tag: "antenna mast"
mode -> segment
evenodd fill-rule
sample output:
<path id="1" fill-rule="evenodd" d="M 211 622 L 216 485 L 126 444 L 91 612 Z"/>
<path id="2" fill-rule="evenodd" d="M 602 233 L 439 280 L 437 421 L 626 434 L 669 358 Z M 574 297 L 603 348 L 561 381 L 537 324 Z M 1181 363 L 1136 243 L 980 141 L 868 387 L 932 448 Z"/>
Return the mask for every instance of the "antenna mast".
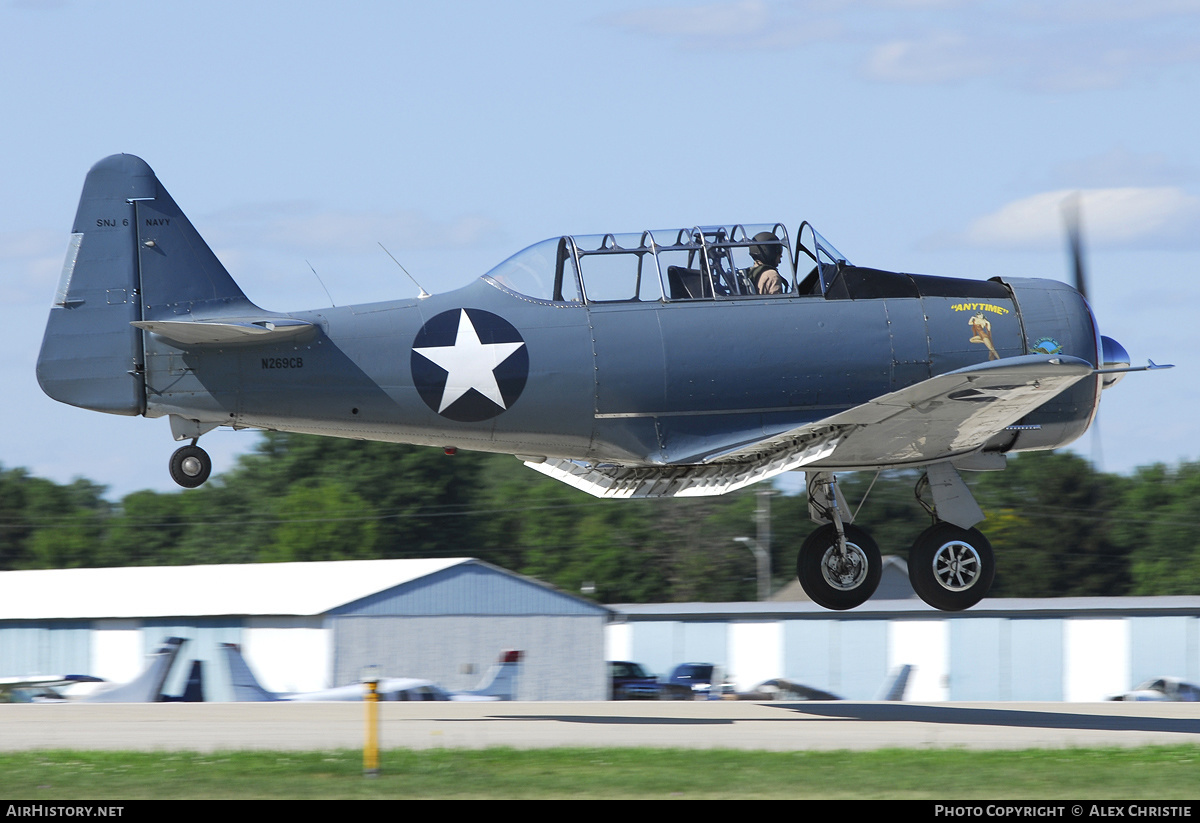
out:
<path id="1" fill-rule="evenodd" d="M 422 299 L 427 298 L 431 295 L 423 289 L 423 288 L 393 255 L 386 249 L 380 241 L 379 244 L 380 246 L 388 255 L 401 269 L 418 288 L 420 293 L 417 298 Z"/>

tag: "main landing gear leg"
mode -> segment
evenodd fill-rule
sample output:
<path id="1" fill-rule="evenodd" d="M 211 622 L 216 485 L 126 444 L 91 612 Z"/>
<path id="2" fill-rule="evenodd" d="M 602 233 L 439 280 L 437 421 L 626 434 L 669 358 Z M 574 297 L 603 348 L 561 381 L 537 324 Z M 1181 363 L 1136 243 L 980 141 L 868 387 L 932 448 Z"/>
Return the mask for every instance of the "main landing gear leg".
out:
<path id="1" fill-rule="evenodd" d="M 176 441 L 191 440 L 190 445 L 179 448 L 171 456 L 169 466 L 172 479 L 179 485 L 185 488 L 195 488 L 203 484 L 209 478 L 212 468 L 212 461 L 206 451 L 196 445 L 200 436 L 218 427 L 217 423 L 199 421 L 173 414 L 169 416 L 172 436 Z"/>
<path id="2" fill-rule="evenodd" d="M 171 457 L 169 466 L 172 479 L 179 485 L 185 488 L 195 488 L 203 484 L 209 477 L 212 467 L 212 461 L 206 451 L 196 445 L 198 438 L 194 438 L 190 445 L 182 447 L 175 451 Z"/>
<path id="3" fill-rule="evenodd" d="M 808 488 L 810 511 L 817 522 L 828 521 L 809 535 L 800 548 L 797 560 L 797 577 L 803 589 L 813 601 L 826 608 L 840 610 L 855 608 L 867 600 L 875 591 L 881 578 L 881 557 L 877 545 L 866 531 L 842 520 L 843 502 L 833 474 L 815 473 L 808 476 Z"/>
<path id="4" fill-rule="evenodd" d="M 935 518 L 936 522 L 917 537 L 910 551 L 908 563 L 910 582 L 920 598 L 934 608 L 947 611 L 959 611 L 975 605 L 986 595 L 994 579 L 995 563 L 990 543 L 973 525 L 983 519 L 982 513 L 954 467 L 948 464 L 936 464 L 929 467 L 917 486 L 917 498 Z M 926 487 L 930 490 L 935 501 L 932 506 L 923 501 L 922 492 Z"/>

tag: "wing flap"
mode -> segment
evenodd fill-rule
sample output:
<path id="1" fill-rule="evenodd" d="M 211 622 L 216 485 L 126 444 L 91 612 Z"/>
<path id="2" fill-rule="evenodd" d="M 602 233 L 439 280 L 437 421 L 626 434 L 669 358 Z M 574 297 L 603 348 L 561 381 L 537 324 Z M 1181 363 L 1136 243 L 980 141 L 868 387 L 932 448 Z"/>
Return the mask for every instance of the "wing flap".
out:
<path id="1" fill-rule="evenodd" d="M 708 496 L 724 494 L 822 459 L 832 453 L 838 442 L 837 432 L 828 432 L 822 435 L 810 436 L 789 449 L 779 449 L 763 459 L 751 461 L 656 467 L 636 467 L 586 463 L 572 460 L 550 458 L 540 462 L 525 462 L 527 466 L 597 497 L 608 498 L 634 498 Z"/>

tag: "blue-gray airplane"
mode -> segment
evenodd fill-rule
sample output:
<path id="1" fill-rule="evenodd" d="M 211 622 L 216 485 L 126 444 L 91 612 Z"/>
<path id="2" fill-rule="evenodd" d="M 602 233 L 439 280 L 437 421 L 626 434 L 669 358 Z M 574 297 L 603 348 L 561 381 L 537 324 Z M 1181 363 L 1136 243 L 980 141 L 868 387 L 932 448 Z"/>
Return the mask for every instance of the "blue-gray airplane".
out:
<path id="1" fill-rule="evenodd" d="M 196 440 L 216 427 L 274 430 L 514 454 L 531 468 L 599 497 L 634 498 L 723 494 L 795 469 L 806 471 L 810 513 L 819 526 L 798 549 L 797 576 L 811 598 L 826 608 L 851 609 L 868 599 L 880 581 L 880 551 L 870 535 L 854 524 L 836 483 L 836 472 L 924 466 L 917 495 L 934 519 L 909 550 L 909 576 L 918 595 L 939 610 L 964 610 L 985 595 L 995 574 L 992 548 L 974 526 L 985 518 L 958 472 L 1003 469 L 1008 453 L 1058 448 L 1080 437 L 1095 417 L 1101 392 L 1134 368 L 1121 344 L 1102 335 L 1080 290 L 1052 280 L 1000 277 L 986 281 L 908 274 L 855 266 L 805 222 L 791 236 L 783 224 L 731 225 L 551 238 L 521 251 L 463 289 L 405 300 L 286 313 L 263 310 L 249 301 L 143 159 L 116 154 L 97 163 L 87 175 L 37 366 L 40 385 L 53 399 L 98 412 L 168 418 L 174 439 L 189 442 L 170 457 L 170 473 L 181 486 L 197 487 L 209 477 L 211 462 Z"/>

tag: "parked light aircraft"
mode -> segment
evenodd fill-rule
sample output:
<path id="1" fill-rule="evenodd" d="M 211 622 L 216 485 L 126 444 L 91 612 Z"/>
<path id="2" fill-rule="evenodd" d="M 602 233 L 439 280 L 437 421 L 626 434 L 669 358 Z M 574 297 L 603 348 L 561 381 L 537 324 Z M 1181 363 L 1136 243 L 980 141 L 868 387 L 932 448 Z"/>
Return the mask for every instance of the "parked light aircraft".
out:
<path id="1" fill-rule="evenodd" d="M 162 694 L 162 688 L 176 657 L 186 640 L 178 637 L 169 637 L 147 656 L 147 667 L 138 677 L 127 683 L 112 683 L 101 678 L 88 675 L 42 675 L 0 678 L 0 693 L 8 697 L 11 702 L 82 702 L 115 703 L 158 702 L 188 698 L 170 698 Z"/>
<path id="2" fill-rule="evenodd" d="M 749 692 L 739 694 L 739 699 L 762 700 L 843 700 L 838 695 L 784 678 L 775 678 L 759 684 Z M 882 701 L 903 701 L 913 668 L 912 664 L 903 664 L 895 669 L 884 682 L 876 699 Z"/>
<path id="3" fill-rule="evenodd" d="M 65 702 L 74 689 L 81 687 L 91 689 L 106 682 L 104 679 L 88 675 L 54 675 L 0 677 L 0 703 L 59 702 Z"/>
<path id="4" fill-rule="evenodd" d="M 1159 677 L 1143 682 L 1127 692 L 1110 696 L 1105 699 L 1117 701 L 1146 702 L 1200 702 L 1200 686 L 1184 681 L 1177 677 Z"/>
<path id="5" fill-rule="evenodd" d="M 413 678 L 383 678 L 375 688 L 380 701 L 482 701 L 515 700 L 520 657 L 520 651 L 510 650 L 502 653 L 499 661 L 486 672 L 476 689 L 460 692 L 448 691 L 432 681 Z M 262 687 L 242 655 L 238 644 L 225 643 L 221 645 L 233 686 L 234 700 L 244 702 L 287 701 L 311 702 L 326 701 L 361 701 L 364 697 L 365 687 L 359 683 L 310 692 L 288 694 L 272 692 Z"/>
<path id="6" fill-rule="evenodd" d="M 798 550 L 797 576 L 811 599 L 828 608 L 849 609 L 867 600 L 880 580 L 880 549 L 853 521 L 838 490 L 835 472 L 924 466 L 917 494 L 934 520 L 909 551 L 910 577 L 918 595 L 938 609 L 959 610 L 979 602 L 994 578 L 994 559 L 988 542 L 974 526 L 984 518 L 958 471 L 1002 469 L 1009 453 L 1057 448 L 1086 431 L 1105 389 L 1133 368 L 1121 344 L 1103 336 L 1079 291 L 1054 281 L 1002 276 L 986 281 L 898 273 L 853 265 L 806 222 L 791 236 L 783 224 L 705 226 L 664 231 L 551 238 L 516 254 L 465 288 L 436 296 L 290 313 L 265 311 L 249 301 L 143 160 L 116 154 L 97 163 L 87 176 L 38 362 L 38 380 L 48 395 L 65 403 L 114 414 L 169 418 L 174 439 L 192 441 L 171 455 L 171 475 L 185 488 L 201 485 L 212 463 L 196 440 L 218 426 L 286 431 L 515 454 L 532 468 L 597 496 L 626 498 L 723 494 L 793 469 L 806 471 L 811 516 L 820 525 Z"/>

